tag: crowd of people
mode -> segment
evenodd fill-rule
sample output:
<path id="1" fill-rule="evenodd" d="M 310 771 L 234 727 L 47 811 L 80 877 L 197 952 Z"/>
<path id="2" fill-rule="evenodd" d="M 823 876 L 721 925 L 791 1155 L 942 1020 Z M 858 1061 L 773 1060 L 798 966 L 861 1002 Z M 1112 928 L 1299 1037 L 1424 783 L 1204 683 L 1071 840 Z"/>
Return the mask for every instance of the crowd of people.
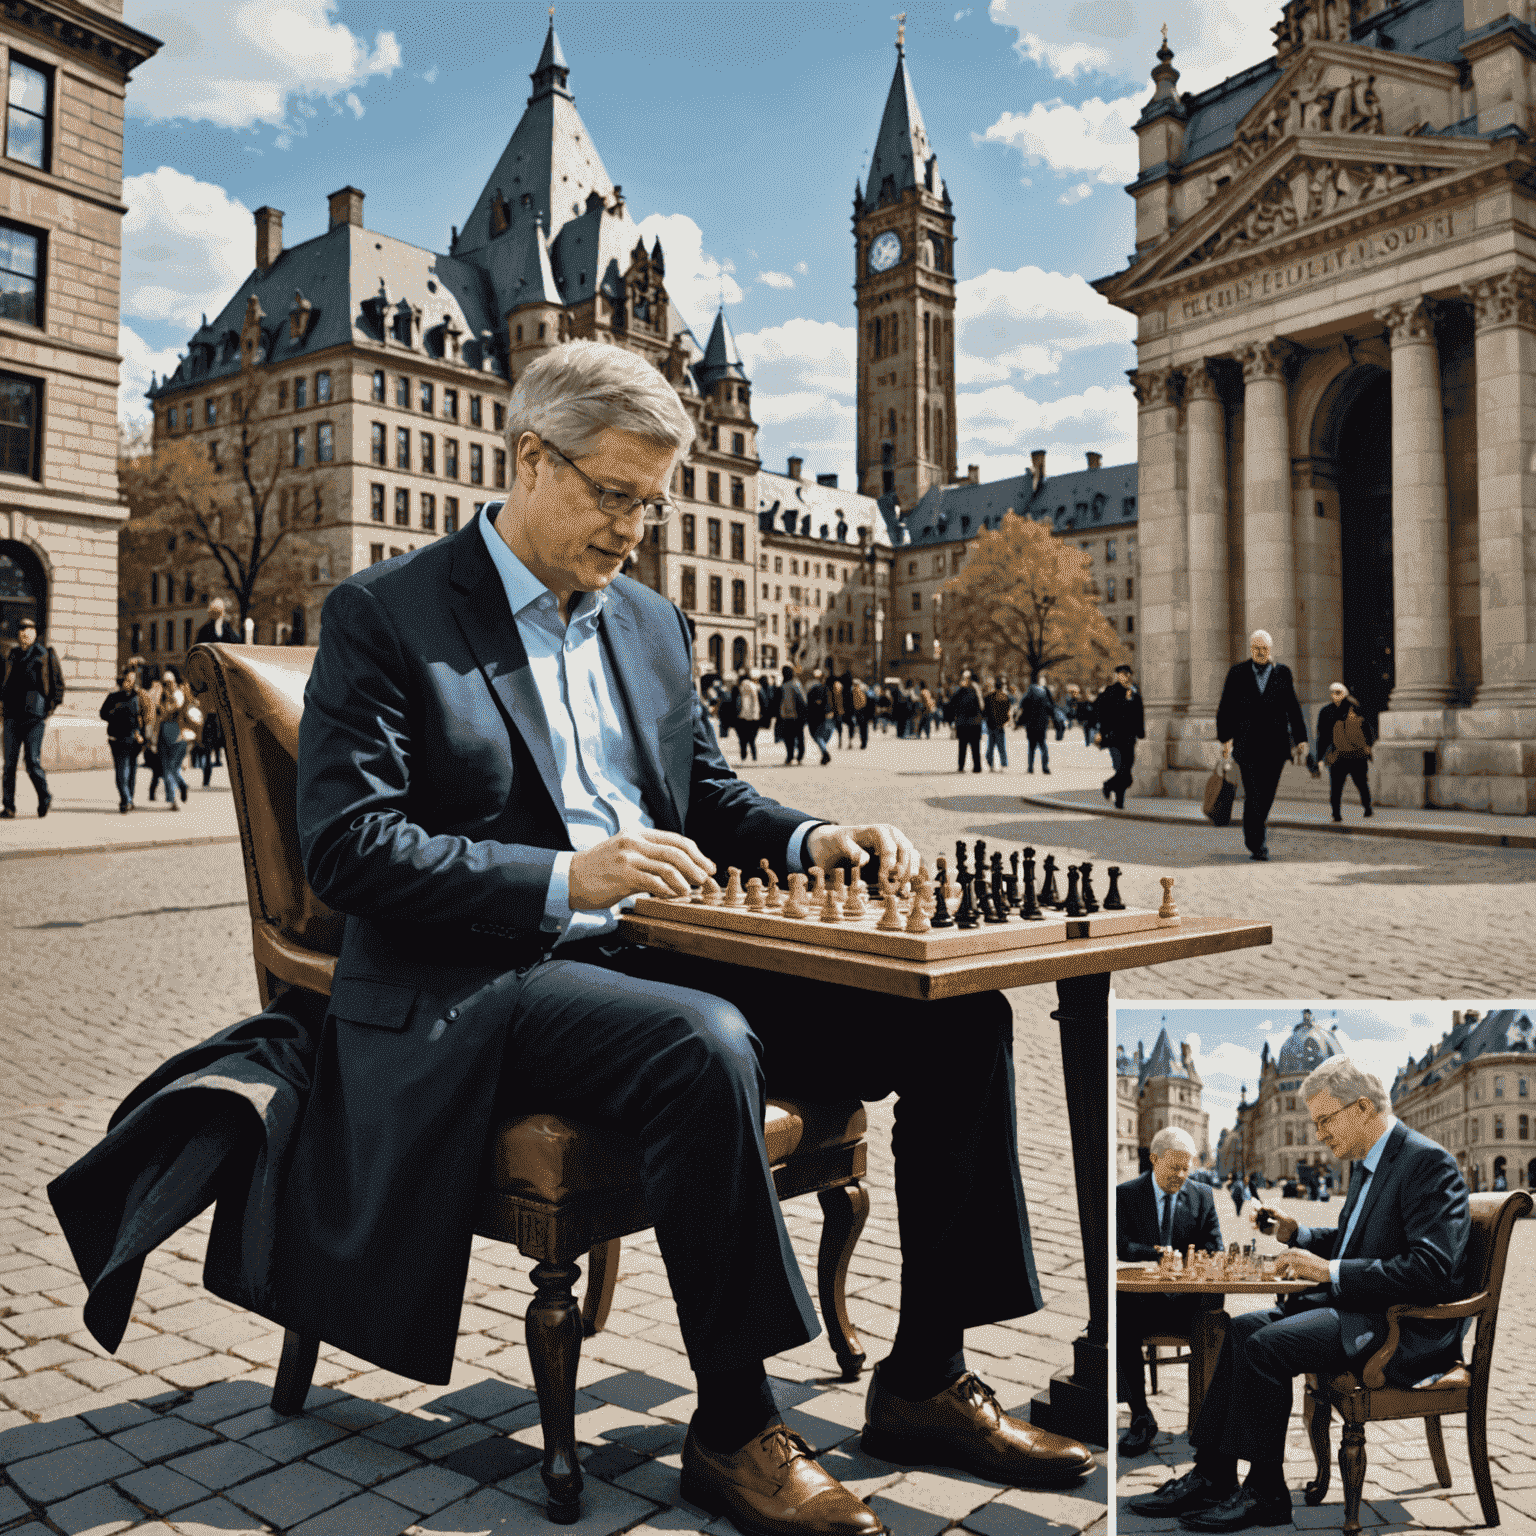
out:
<path id="1" fill-rule="evenodd" d="M 1108 748 L 1115 768 L 1114 793 L 1122 806 L 1137 739 L 1143 733 L 1140 695 L 1134 690 L 1129 666 L 1118 669 L 1115 681 L 1102 691 L 1084 690 L 1076 682 L 1054 687 L 1045 676 L 1022 688 L 1004 676 L 985 677 L 966 668 L 952 685 L 933 688 L 911 679 L 888 678 L 877 684 L 846 670 L 837 675 L 817 666 L 807 672 L 787 664 L 777 671 L 741 669 L 734 678 L 706 677 L 701 691 L 722 743 L 734 735 L 742 762 L 758 760 L 758 737 L 767 728 L 785 751 L 785 766 L 804 763 L 807 739 L 818 749 L 820 765 L 829 765 L 834 738 L 838 749 L 867 749 L 871 731 L 912 740 L 928 740 L 943 727 L 958 744 L 958 771 L 982 772 L 983 754 L 988 772 L 1008 769 L 1007 733 L 1011 725 L 1026 736 L 1026 772 L 1050 773 L 1049 741 L 1061 741 L 1069 728 L 1082 728 L 1086 744 Z"/>

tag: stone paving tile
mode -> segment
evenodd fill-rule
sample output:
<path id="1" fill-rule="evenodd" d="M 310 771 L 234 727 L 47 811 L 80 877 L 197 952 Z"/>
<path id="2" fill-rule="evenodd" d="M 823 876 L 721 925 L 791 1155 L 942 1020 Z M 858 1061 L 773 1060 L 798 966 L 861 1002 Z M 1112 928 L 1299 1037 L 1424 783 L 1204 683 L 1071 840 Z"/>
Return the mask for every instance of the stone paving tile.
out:
<path id="1" fill-rule="evenodd" d="M 258 1454 L 241 1444 L 222 1442 L 167 1463 L 169 1467 L 215 1491 L 220 1491 L 270 1468 L 276 1464 L 272 1459 Z"/>
<path id="2" fill-rule="evenodd" d="M 358 1484 L 300 1461 L 252 1479 L 226 1491 L 225 1497 L 281 1530 L 291 1527 L 355 1494 Z"/>
<path id="3" fill-rule="evenodd" d="M 466 1497 L 478 1486 L 477 1480 L 452 1471 L 440 1465 L 417 1466 L 417 1468 L 376 1486 L 375 1492 L 394 1502 L 423 1515 L 431 1513 Z"/>
<path id="4" fill-rule="evenodd" d="M 284 1461 L 308 1455 L 346 1437 L 349 1433 L 344 1427 L 308 1415 L 281 1421 L 275 1426 L 247 1436 L 230 1436 L 241 1439 L 248 1448 L 277 1461 Z M 243 1415 L 232 1422 L 238 1425 L 253 1415 Z M 221 1424 L 219 1432 L 229 1436 L 229 1430 Z"/>
<path id="5" fill-rule="evenodd" d="M 97 1487 L 50 1506 L 46 1510 L 47 1520 L 67 1536 L 105 1536 L 141 1522 L 143 1512 L 111 1488 Z"/>
<path id="6" fill-rule="evenodd" d="M 167 1514 L 205 1500 L 209 1491 L 204 1486 L 164 1466 L 154 1466 L 117 1479 L 117 1486 L 135 1500 L 156 1513 Z"/>
<path id="7" fill-rule="evenodd" d="M 248 1536 L 264 1536 L 265 1528 L 260 1520 L 222 1499 L 211 1499 L 170 1516 L 167 1523 L 182 1536 Z"/>
<path id="8" fill-rule="evenodd" d="M 363 1493 L 293 1528 L 292 1536 L 396 1536 L 410 1525 L 416 1517 L 412 1512 L 373 1493 Z"/>
<path id="9" fill-rule="evenodd" d="M 168 1416 L 152 1420 L 112 1436 L 112 1442 L 145 1463 L 167 1459 L 174 1455 L 192 1450 L 217 1438 L 212 1431 L 174 1416 Z"/>
<path id="10" fill-rule="evenodd" d="M 5 1471 L 10 1480 L 26 1498 L 39 1503 L 50 1503 L 139 1468 L 141 1463 L 127 1452 L 109 1442 L 93 1438 L 24 1461 L 7 1464 Z"/>
<path id="11" fill-rule="evenodd" d="M 0 1527 L 9 1524 L 28 1512 L 29 1506 L 14 1489 L 0 1484 Z"/>
<path id="12" fill-rule="evenodd" d="M 308 1459 L 311 1463 L 366 1487 L 420 1464 L 418 1457 L 382 1444 L 359 1434 L 311 1454 Z"/>

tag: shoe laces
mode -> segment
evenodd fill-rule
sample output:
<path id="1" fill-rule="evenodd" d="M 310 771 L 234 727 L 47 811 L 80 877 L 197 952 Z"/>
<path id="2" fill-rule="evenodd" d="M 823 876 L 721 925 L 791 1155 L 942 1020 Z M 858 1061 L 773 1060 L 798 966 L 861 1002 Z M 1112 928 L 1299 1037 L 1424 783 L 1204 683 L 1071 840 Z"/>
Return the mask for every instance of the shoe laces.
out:
<path id="1" fill-rule="evenodd" d="M 799 1458 L 812 1459 L 813 1453 L 808 1443 L 799 1435 L 780 1422 L 767 1430 L 759 1437 L 759 1444 L 762 1449 L 776 1453 L 782 1470 L 786 1470 L 794 1460 Z"/>
<path id="2" fill-rule="evenodd" d="M 954 1390 L 973 1406 L 980 1408 L 991 1406 L 1001 1415 L 1001 1409 L 994 1391 L 974 1373 L 968 1372 L 954 1384 Z"/>

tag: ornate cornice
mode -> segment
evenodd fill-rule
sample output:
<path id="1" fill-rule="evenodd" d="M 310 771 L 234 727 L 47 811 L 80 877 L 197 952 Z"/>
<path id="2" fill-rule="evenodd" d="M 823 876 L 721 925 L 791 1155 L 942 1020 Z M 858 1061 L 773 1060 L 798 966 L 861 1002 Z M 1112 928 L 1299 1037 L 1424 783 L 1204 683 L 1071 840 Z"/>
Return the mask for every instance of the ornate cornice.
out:
<path id="1" fill-rule="evenodd" d="M 1177 382 L 1178 376 L 1173 369 L 1152 369 L 1126 370 L 1139 405 L 1143 409 L 1158 408 L 1177 403 Z"/>
<path id="2" fill-rule="evenodd" d="M 1375 318 L 1386 326 L 1393 346 L 1417 343 L 1432 343 L 1436 341 L 1434 323 L 1434 308 L 1431 301 L 1421 297 L 1395 303 L 1375 311 Z"/>
<path id="3" fill-rule="evenodd" d="M 1512 326 L 1536 330 L 1536 273 L 1517 268 L 1474 282 L 1461 285 L 1461 292 L 1474 306 L 1477 327 L 1480 331 Z"/>
<path id="4" fill-rule="evenodd" d="M 1242 367 L 1245 384 L 1267 379 L 1284 378 L 1286 370 L 1296 350 L 1292 343 L 1281 339 L 1271 339 L 1243 348 L 1237 356 Z"/>
<path id="5" fill-rule="evenodd" d="M 1184 397 L 1187 402 L 1191 400 L 1211 400 L 1220 402 L 1222 395 L 1216 367 L 1208 360 L 1203 359 L 1185 371 Z"/>
<path id="6" fill-rule="evenodd" d="M 64 3 L 45 5 L 28 0 L 0 0 L 0 19 L 46 37 L 58 46 L 89 57 L 95 62 L 104 63 L 126 74 L 153 56 L 161 46 L 160 40 L 108 17 Z"/>

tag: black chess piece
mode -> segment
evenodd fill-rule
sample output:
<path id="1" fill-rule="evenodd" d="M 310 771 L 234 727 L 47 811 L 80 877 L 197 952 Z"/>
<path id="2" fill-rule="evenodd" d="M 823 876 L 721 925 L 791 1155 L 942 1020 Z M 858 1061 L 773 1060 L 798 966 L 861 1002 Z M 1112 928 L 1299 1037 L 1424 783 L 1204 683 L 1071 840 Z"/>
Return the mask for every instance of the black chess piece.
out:
<path id="1" fill-rule="evenodd" d="M 1110 866 L 1107 871 L 1109 883 L 1107 892 L 1102 905 L 1105 911 L 1113 911 L 1124 910 L 1125 905 L 1119 891 L 1118 884 L 1122 870 L 1117 866 Z"/>
<path id="2" fill-rule="evenodd" d="M 974 846 L 974 859 L 976 872 L 985 880 L 989 868 L 986 842 L 982 839 L 976 839 Z"/>
<path id="3" fill-rule="evenodd" d="M 991 856 L 991 901 L 998 922 L 1006 922 L 1010 909 L 1002 864 L 1002 854 L 994 852 Z"/>
<path id="4" fill-rule="evenodd" d="M 1065 900 L 1064 913 L 1069 918 L 1076 918 L 1084 915 L 1079 893 L 1079 870 L 1077 865 L 1067 865 L 1067 892 Z"/>
<path id="5" fill-rule="evenodd" d="M 1033 848 L 1026 848 L 1023 864 L 1023 892 L 1021 906 L 1021 918 L 1028 921 L 1038 921 L 1045 919 L 1037 899 L 1035 887 L 1035 861 Z"/>
<path id="6" fill-rule="evenodd" d="M 974 899 L 978 918 L 981 923 L 992 925 L 999 921 L 984 872 L 979 871 L 974 874 L 972 884 Z"/>
<path id="7" fill-rule="evenodd" d="M 1040 905 L 1045 908 L 1058 909 L 1062 906 L 1062 900 L 1059 894 L 1056 881 L 1056 861 L 1054 855 L 1047 853 L 1043 866 L 1043 879 L 1039 896 Z"/>
<path id="8" fill-rule="evenodd" d="M 962 870 L 959 877 L 962 894 L 959 907 L 955 915 L 955 925 L 962 929 L 971 929 L 978 926 L 978 918 L 973 899 L 972 885 L 973 877 L 969 871 Z"/>
<path id="9" fill-rule="evenodd" d="M 1006 880 L 1007 899 L 1011 908 L 1016 909 L 1020 906 L 1019 883 L 1020 855 L 1015 851 L 1009 855 L 1009 862 L 1010 868 Z"/>
<path id="10" fill-rule="evenodd" d="M 940 878 L 934 889 L 935 909 L 929 925 L 935 929 L 945 929 L 954 925 L 954 920 L 949 913 L 944 892 L 944 860 L 940 857 L 937 862 L 940 870 Z"/>
<path id="11" fill-rule="evenodd" d="M 1092 867 L 1091 862 L 1084 862 L 1081 866 L 1081 898 L 1085 914 L 1092 915 L 1100 910 L 1100 905 L 1095 896 L 1091 885 Z"/>
<path id="12" fill-rule="evenodd" d="M 957 839 L 955 845 L 956 862 L 955 867 L 957 872 L 968 869 L 969 852 L 963 839 Z"/>

